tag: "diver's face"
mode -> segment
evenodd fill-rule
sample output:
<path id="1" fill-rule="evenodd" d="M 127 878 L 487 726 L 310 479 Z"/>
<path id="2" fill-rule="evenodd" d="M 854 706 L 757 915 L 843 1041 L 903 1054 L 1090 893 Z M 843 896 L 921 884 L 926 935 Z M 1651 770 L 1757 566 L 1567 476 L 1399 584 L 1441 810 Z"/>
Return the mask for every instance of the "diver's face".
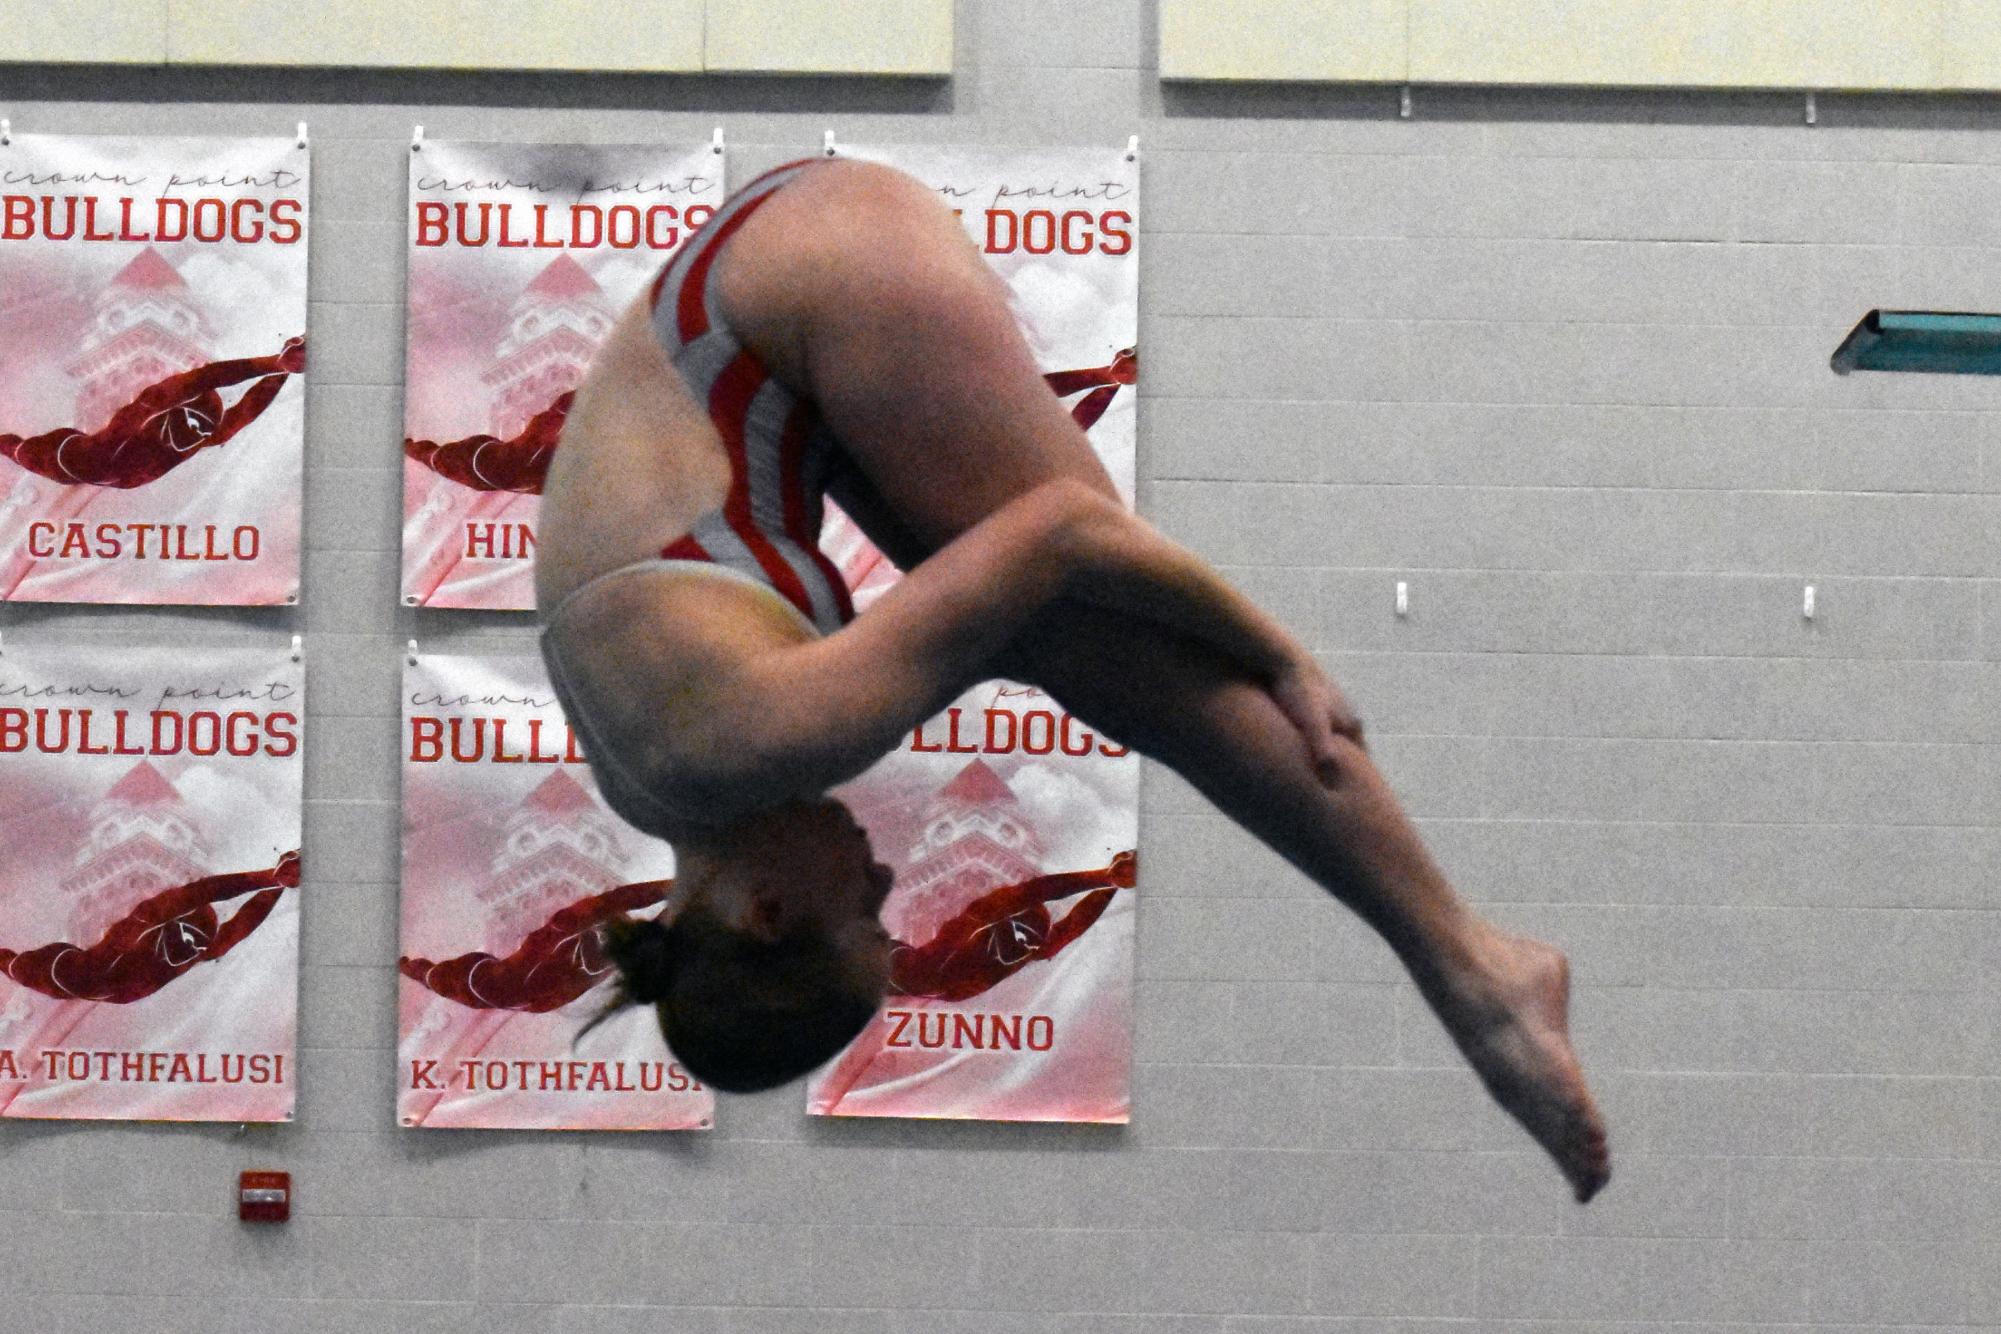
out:
<path id="1" fill-rule="evenodd" d="M 888 989 L 893 941 L 880 921 L 879 912 L 893 885 L 893 872 L 876 858 L 866 833 L 843 805 L 830 799 L 816 805 L 801 826 L 812 828 L 811 839 L 816 855 L 818 892 L 812 905 L 801 905 L 813 928 L 825 932 L 842 959 L 851 984 L 879 996 Z"/>
<path id="2" fill-rule="evenodd" d="M 703 878 L 706 906 L 734 928 L 773 942 L 805 932 L 822 936 L 838 956 L 843 985 L 877 996 L 888 988 L 893 943 L 877 915 L 893 885 L 893 873 L 875 857 L 865 832 L 841 803 L 828 799 L 784 808 L 736 830 L 722 855 L 738 864 L 730 872 Z"/>
<path id="3" fill-rule="evenodd" d="M 893 887 L 893 871 L 876 858 L 866 832 L 842 804 L 829 798 L 814 808 L 813 819 L 823 830 L 816 836 L 823 851 L 827 884 L 820 924 L 834 942 L 844 962 L 850 983 L 874 995 L 883 995 L 889 988 L 892 954 L 895 943 L 879 920 L 880 910 Z"/>
<path id="4" fill-rule="evenodd" d="M 825 825 L 820 838 L 829 879 L 828 898 L 854 915 L 875 919 L 893 886 L 893 871 L 875 857 L 868 835 L 843 804 L 829 798 L 813 808 L 813 818 Z"/>
<path id="5" fill-rule="evenodd" d="M 805 928 L 840 934 L 856 923 L 876 924 L 878 913 L 893 885 L 893 872 L 876 858 L 865 832 L 841 802 L 825 799 L 775 810 L 732 840 L 728 855 L 744 863 L 747 874 L 719 877 L 710 905 L 732 924 L 776 938 Z"/>

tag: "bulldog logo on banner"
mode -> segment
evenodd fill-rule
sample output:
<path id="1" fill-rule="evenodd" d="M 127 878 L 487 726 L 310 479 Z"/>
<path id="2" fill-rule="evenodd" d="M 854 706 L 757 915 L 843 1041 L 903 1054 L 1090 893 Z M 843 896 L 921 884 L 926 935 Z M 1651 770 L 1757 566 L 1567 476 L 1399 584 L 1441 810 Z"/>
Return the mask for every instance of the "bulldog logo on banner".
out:
<path id="1" fill-rule="evenodd" d="M 860 778 L 838 790 L 897 877 L 881 917 L 895 940 L 890 997 L 871 1026 L 809 1085 L 809 1109 L 823 1115 L 1125 1122 L 1130 1104 L 1132 970 L 1138 761 L 1128 750 L 1090 730 L 1036 690 L 995 681 L 968 693 Z M 1013 152 L 909 147 L 843 148 L 843 154 L 893 165 L 938 189 L 1011 291 L 1017 316 L 1053 393 L 1066 400 L 1128 504 L 1135 484 L 1138 170 L 1122 153 L 1075 149 Z M 853 522 L 831 507 L 822 542 L 863 607 L 899 576 Z"/>
<path id="2" fill-rule="evenodd" d="M 307 266 L 308 150 L 293 140 L 134 139 L 25 136 L 0 149 L 0 563 L 0 601 L 262 605 L 296 601 L 299 582 Z"/>
<path id="3" fill-rule="evenodd" d="M 573 395 L 596 349 L 618 317 L 722 199 L 723 159 L 719 143 L 690 149 L 423 142 L 411 156 L 402 601 L 407 605 L 514 610 L 533 608 L 532 566 L 539 494 Z"/>
<path id="4" fill-rule="evenodd" d="M 0 658 L 0 1067 L 0 1115 L 11 1117 L 266 1122 L 290 1119 L 294 1103 L 302 777 L 303 676 L 292 654 L 283 651 L 24 647 L 10 640 Z"/>
<path id="5" fill-rule="evenodd" d="M 660 912 L 672 883 L 673 857 L 668 846 L 631 830 L 605 807 L 538 659 L 420 656 L 404 670 L 402 938 L 398 1110 L 404 1126 L 626 1130 L 707 1128 L 712 1118 L 713 1096 L 671 1059 L 650 1008 L 622 1010 L 578 1040 L 578 1034 L 610 999 L 615 973 L 605 947 L 604 927 L 620 915 L 646 919 Z"/>

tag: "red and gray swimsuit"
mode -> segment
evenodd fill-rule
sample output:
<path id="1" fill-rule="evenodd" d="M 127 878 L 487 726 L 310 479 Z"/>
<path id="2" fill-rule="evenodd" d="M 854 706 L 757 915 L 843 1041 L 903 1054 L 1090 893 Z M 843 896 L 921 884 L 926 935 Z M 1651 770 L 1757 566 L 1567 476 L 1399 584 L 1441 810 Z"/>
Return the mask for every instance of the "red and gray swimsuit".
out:
<path id="1" fill-rule="evenodd" d="M 810 631 L 829 635 L 854 618 L 853 606 L 838 570 L 817 545 L 828 479 L 839 468 L 851 466 L 810 405 L 789 391 L 735 335 L 722 315 L 715 262 L 729 238 L 773 193 L 815 162 L 806 161 L 775 169 L 733 196 L 660 274 L 651 292 L 653 326 L 678 374 L 707 411 L 730 458 L 730 486 L 721 507 L 698 520 L 689 533 L 663 548 L 662 555 L 601 574 L 573 591 L 547 615 L 541 643 L 552 683 L 612 809 L 638 825 L 660 818 L 677 823 L 702 823 L 705 812 L 679 808 L 626 772 L 576 692 L 558 632 L 566 608 L 586 590 L 607 581 L 662 569 L 734 582 L 772 600 Z"/>
<path id="2" fill-rule="evenodd" d="M 713 564 L 773 590 L 824 635 L 853 620 L 854 610 L 840 573 L 818 545 L 828 478 L 844 457 L 812 407 L 772 376 L 761 360 L 736 337 L 722 314 L 716 261 L 731 236 L 768 198 L 819 160 L 810 158 L 768 171 L 729 199 L 661 273 L 652 290 L 653 327 L 677 372 L 707 411 L 728 453 L 731 481 L 725 502 L 660 553 L 666 561 Z"/>

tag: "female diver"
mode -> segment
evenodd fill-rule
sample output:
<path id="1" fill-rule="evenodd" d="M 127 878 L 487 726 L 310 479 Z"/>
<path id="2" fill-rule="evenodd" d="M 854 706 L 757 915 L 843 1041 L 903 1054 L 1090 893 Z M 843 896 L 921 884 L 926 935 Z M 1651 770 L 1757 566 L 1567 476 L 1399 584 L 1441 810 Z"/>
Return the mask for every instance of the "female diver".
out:
<path id="1" fill-rule="evenodd" d="M 661 921 L 628 927 L 615 948 L 628 1000 L 653 1005 L 676 1058 L 714 1087 L 743 1091 L 784 1083 L 829 1059 L 870 1020 L 890 977 L 890 942 L 875 918 L 891 878 L 830 788 L 859 774 L 965 689 L 996 676 L 1036 685 L 1089 724 L 1175 769 L 1223 811 L 1350 907 L 1383 936 L 1491 1093 L 1557 1161 L 1582 1201 L 1610 1175 L 1605 1132 L 1567 1035 L 1568 968 L 1560 951 L 1486 923 L 1448 887 L 1364 749 L 1360 724 L 1307 651 L 1203 562 L 1124 509 L 1077 424 L 1034 365 L 1001 286 L 947 209 L 917 181 L 871 163 L 812 161 L 776 169 L 727 202 L 616 325 L 579 390 L 545 486 L 536 574 L 546 663 L 607 800 L 630 823 L 675 845 L 680 888 Z M 907 574 L 857 619 L 815 536 L 829 494 Z"/>

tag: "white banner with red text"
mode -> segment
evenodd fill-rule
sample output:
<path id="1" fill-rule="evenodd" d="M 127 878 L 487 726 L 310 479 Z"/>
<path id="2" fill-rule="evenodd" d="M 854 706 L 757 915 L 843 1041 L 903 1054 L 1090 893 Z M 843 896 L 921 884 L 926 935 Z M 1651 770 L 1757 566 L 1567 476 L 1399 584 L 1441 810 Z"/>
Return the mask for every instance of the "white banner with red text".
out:
<path id="1" fill-rule="evenodd" d="M 412 654 L 403 673 L 403 873 L 399 1008 L 398 1103 L 401 1124 L 436 1128 L 693 1129 L 711 1125 L 713 1097 L 669 1056 L 650 1008 L 622 1010 L 578 1040 L 578 1033 L 607 1004 L 616 974 L 605 951 L 604 926 L 617 917 L 651 918 L 660 911 L 673 874 L 672 850 L 626 826 L 604 805 L 538 658 Z"/>
<path id="2" fill-rule="evenodd" d="M 10 635 L 0 656 L 0 1117 L 262 1122 L 288 1120 L 294 1107 L 304 693 L 302 669 L 291 649 L 29 645 Z"/>
<path id="3" fill-rule="evenodd" d="M 298 600 L 307 266 L 308 152 L 292 139 L 155 139 L 22 135 L 0 149 L 0 601 L 268 606 Z"/>
<path id="4" fill-rule="evenodd" d="M 1027 687 L 996 682 L 972 690 L 859 779 L 839 790 L 897 879 L 881 916 L 895 940 L 891 995 L 871 1027 L 809 1085 L 813 1114 L 1121 1123 L 1129 1118 L 1132 1051 L 1133 851 L 1137 844 L 1137 757 Z M 937 189 L 1008 287 L 1020 326 L 1054 393 L 1066 402 L 1128 504 L 1135 488 L 1138 164 L 1121 151 L 1094 149 L 1003 150 L 841 145 L 840 155 L 888 163 Z M 822 541 L 864 609 L 898 574 L 848 517 L 831 508 Z"/>
<path id="5" fill-rule="evenodd" d="M 540 491 L 573 393 L 611 325 L 722 199 L 724 162 L 720 143 L 688 147 L 496 144 L 423 140 L 410 157 L 402 596 L 405 605 L 512 610 L 533 608 L 532 566 Z"/>

